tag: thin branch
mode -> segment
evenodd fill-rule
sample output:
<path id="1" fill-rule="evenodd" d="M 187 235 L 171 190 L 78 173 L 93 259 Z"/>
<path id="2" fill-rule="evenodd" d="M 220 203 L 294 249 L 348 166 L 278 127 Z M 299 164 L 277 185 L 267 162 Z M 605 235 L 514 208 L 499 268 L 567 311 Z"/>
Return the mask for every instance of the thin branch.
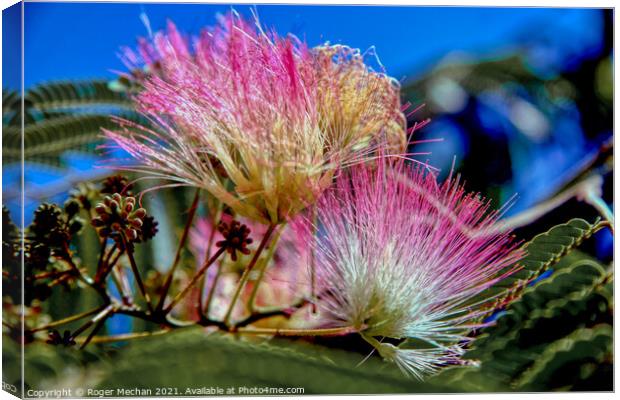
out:
<path id="1" fill-rule="evenodd" d="M 171 332 L 170 328 L 158 331 L 134 333 L 116 335 L 108 336 L 95 336 L 91 338 L 90 343 L 111 343 L 120 341 L 124 341 L 142 338 L 152 336 L 157 336 Z M 75 341 L 82 344 L 85 340 L 76 339 L 78 340 Z"/>
<path id="2" fill-rule="evenodd" d="M 97 274 L 102 269 L 105 253 L 107 241 L 107 236 L 106 236 L 102 238 L 100 248 L 100 252 L 97 265 Z"/>
<path id="3" fill-rule="evenodd" d="M 105 280 L 115 264 L 123 253 L 123 251 L 119 249 L 117 244 L 115 244 L 110 250 L 101 263 L 101 267 L 99 267 L 95 276 L 95 284 L 102 284 Z M 112 256 L 114 255 L 116 250 L 120 250 L 119 251 L 111 261 Z"/>
<path id="4" fill-rule="evenodd" d="M 614 231 L 614 217 L 613 213 L 606 203 L 601 197 L 598 193 L 593 190 L 588 190 L 587 194 L 585 195 L 583 200 L 595 208 L 607 222 L 607 224 L 613 235 Z"/>
<path id="5" fill-rule="evenodd" d="M 211 258 L 211 248 L 212 248 L 217 230 L 215 224 L 221 217 L 221 202 L 218 202 L 218 206 L 212 222 L 213 222 L 212 228 L 209 237 L 207 244 L 205 255 L 205 259 Z M 203 308 L 203 295 L 205 288 L 206 281 L 207 275 L 205 274 L 202 278 L 200 282 L 199 297 L 198 295 L 197 310 L 200 315 L 206 307 Z M 218 275 L 220 271 L 218 268 Z"/>
<path id="6" fill-rule="evenodd" d="M 593 175 L 577 183 L 573 186 L 561 192 L 549 199 L 534 206 L 523 212 L 512 217 L 501 220 L 496 224 L 494 228 L 486 228 L 486 233 L 503 232 L 508 231 L 528 225 L 546 214 L 562 205 L 572 198 L 584 199 L 592 188 L 599 188 L 602 184 L 602 177 L 598 175 Z"/>
<path id="7" fill-rule="evenodd" d="M 215 277 L 214 278 L 208 294 L 204 308 L 204 313 L 201 314 L 208 318 L 211 304 L 217 285 L 222 273 L 223 267 L 222 263 L 220 262 L 218 266 L 218 269 Z"/>
<path id="8" fill-rule="evenodd" d="M 185 226 L 180 240 L 178 245 L 173 263 L 169 269 L 162 289 L 162 293 L 157 304 L 156 310 L 160 311 L 162 310 L 171 285 L 173 280 L 173 276 L 181 257 L 182 251 L 185 246 L 191 225 L 198 207 L 198 203 L 200 196 L 200 189 L 197 189 L 191 205 Z"/>
<path id="9" fill-rule="evenodd" d="M 75 274 L 75 270 L 71 269 L 67 270 L 57 271 L 49 271 L 34 275 L 32 279 L 38 280 L 40 279 L 53 278 L 68 274 Z"/>
<path id="10" fill-rule="evenodd" d="M 226 249 L 225 247 L 221 247 L 210 259 L 205 261 L 205 263 L 195 275 L 185 288 L 175 296 L 171 302 L 163 311 L 164 315 L 165 314 L 169 313 L 173 308 L 184 296 L 196 283 L 212 264 L 216 261 L 219 256 L 223 254 Z"/>
<path id="11" fill-rule="evenodd" d="M 284 229 L 284 225 L 281 225 L 275 234 L 274 238 L 269 245 L 269 249 L 266 257 L 261 260 L 259 274 L 258 278 L 255 281 L 249 298 L 247 303 L 249 311 L 252 313 L 254 312 L 255 302 L 256 297 L 258 293 L 258 290 L 263 279 L 267 268 L 269 263 L 273 257 L 278 242 Z"/>
<path id="12" fill-rule="evenodd" d="M 130 244 L 125 236 L 125 234 L 121 231 L 121 236 L 124 248 L 127 255 L 129 259 L 132 270 L 140 291 L 146 302 L 148 308 L 152 313 L 153 309 L 150 301 L 150 297 L 146 290 L 137 266 L 135 260 L 133 256 L 133 251 L 130 247 L 129 248 Z"/>
<path id="13" fill-rule="evenodd" d="M 224 319 L 224 323 L 230 327 L 230 318 L 237 300 L 240 294 L 248 279 L 250 273 L 253 268 L 256 264 L 260 256 L 263 251 L 276 227 L 276 224 L 271 224 L 268 228 L 260 243 L 258 248 L 255 253 L 252 259 L 244 271 L 237 286 L 236 290 L 234 294 Z"/>
<path id="14" fill-rule="evenodd" d="M 131 305 L 133 302 L 133 298 L 131 286 L 128 281 L 124 272 L 121 268 L 116 268 L 113 264 L 110 275 L 114 283 L 117 288 L 118 292 L 121 297 L 124 304 Z"/>
<path id="15" fill-rule="evenodd" d="M 593 233 L 595 233 L 605 228 L 607 228 L 611 230 L 613 234 L 613 225 L 609 221 L 605 220 L 597 223 L 593 229 Z"/>
<path id="16" fill-rule="evenodd" d="M 106 315 L 97 322 L 95 326 L 81 345 L 80 348 L 81 349 L 85 348 L 88 344 L 99 331 L 103 326 L 103 325 L 109 316 L 110 315 Z"/>
<path id="17" fill-rule="evenodd" d="M 55 279 L 47 284 L 47 286 L 52 287 L 53 287 L 66 281 L 76 276 L 75 272 L 72 270 L 70 270 L 70 273 L 64 274 Z"/>
<path id="18" fill-rule="evenodd" d="M 235 324 L 238 327 L 246 326 L 258 321 L 268 318 L 279 316 L 284 317 L 288 319 L 294 313 L 299 309 L 309 303 L 309 301 L 305 299 L 301 299 L 295 303 L 287 307 L 276 307 L 259 309 L 254 311 L 251 315 Z"/>
<path id="19" fill-rule="evenodd" d="M 65 250 L 65 254 L 61 257 L 61 260 L 67 263 L 71 269 L 75 272 L 76 276 L 85 283 L 90 286 L 93 286 L 94 284 L 93 280 L 91 278 L 84 274 L 82 272 L 76 265 L 73 261 L 70 254 L 70 249 L 69 251 L 68 246 Z"/>
<path id="20" fill-rule="evenodd" d="M 115 306 L 111 304 L 106 307 L 94 317 L 76 330 L 72 333 L 71 338 L 75 338 L 94 324 L 99 322 L 101 319 L 105 319 L 111 313 L 115 312 Z"/>
<path id="21" fill-rule="evenodd" d="M 66 324 L 71 322 L 76 321 L 94 314 L 103 310 L 106 306 L 104 305 L 82 313 L 76 314 L 72 316 L 59 320 L 31 329 L 31 332 L 35 332 L 45 330 Z"/>
<path id="22" fill-rule="evenodd" d="M 312 309 L 312 313 L 315 314 L 317 313 L 316 299 L 316 263 L 315 246 L 310 245 L 310 260 L 309 260 L 311 275 L 311 289 Z M 310 227 L 312 230 L 312 239 L 313 241 L 316 234 L 316 230 L 318 219 L 316 205 L 312 207 L 312 223 Z"/>
<path id="23" fill-rule="evenodd" d="M 87 275 L 82 273 L 82 272 L 75 264 L 71 257 L 71 253 L 67 245 L 65 251 L 63 255 L 60 259 L 68 264 L 70 268 L 74 270 L 78 279 L 81 280 L 88 286 L 95 290 L 106 303 L 109 303 L 109 297 L 106 292 L 105 288 L 97 284 Z"/>
<path id="24" fill-rule="evenodd" d="M 358 333 L 362 329 L 351 326 L 345 326 L 347 327 L 329 328 L 307 329 L 290 329 L 268 328 L 248 328 L 242 327 L 235 330 L 236 333 L 245 334 L 270 335 L 275 336 L 341 336 L 354 333 Z"/>

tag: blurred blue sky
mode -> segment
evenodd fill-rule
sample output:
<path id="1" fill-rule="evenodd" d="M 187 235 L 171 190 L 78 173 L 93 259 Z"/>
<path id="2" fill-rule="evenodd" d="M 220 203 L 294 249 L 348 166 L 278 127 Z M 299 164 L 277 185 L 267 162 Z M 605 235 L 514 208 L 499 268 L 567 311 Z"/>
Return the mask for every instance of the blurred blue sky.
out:
<path id="1" fill-rule="evenodd" d="M 310 46 L 329 41 L 366 49 L 374 45 L 389 74 L 399 79 L 412 77 L 426 70 L 451 51 L 462 51 L 477 56 L 495 57 L 513 49 L 527 39 L 528 27 L 539 31 L 542 26 L 553 37 L 554 32 L 561 31 L 562 40 L 571 46 L 586 47 L 599 40 L 590 33 L 598 34 L 598 14 L 593 10 L 581 9 L 506 8 L 420 7 L 336 6 L 304 6 L 258 5 L 257 9 L 262 22 L 282 34 L 291 32 L 307 40 Z M 215 23 L 215 13 L 228 11 L 232 5 L 185 4 L 25 3 L 25 87 L 49 80 L 114 76 L 113 70 L 124 69 L 116 54 L 120 46 L 135 44 L 136 37 L 147 35 L 147 29 L 139 16 L 143 12 L 147 14 L 153 30 L 161 29 L 169 17 L 185 32 L 197 33 L 201 27 Z M 4 56 L 4 86 L 19 88 L 18 64 Z M 17 26 L 9 20 L 19 17 L 19 13 L 5 12 L 5 27 Z M 236 5 L 235 9 L 246 15 L 250 15 L 250 6 Z M 19 51 L 9 44 L 8 53 Z"/>
<path id="2" fill-rule="evenodd" d="M 2 11 L 2 63 L 3 71 L 2 76 L 3 84 L 3 88 L 8 87 L 14 89 L 20 88 L 21 76 L 21 4 L 18 3 Z"/>

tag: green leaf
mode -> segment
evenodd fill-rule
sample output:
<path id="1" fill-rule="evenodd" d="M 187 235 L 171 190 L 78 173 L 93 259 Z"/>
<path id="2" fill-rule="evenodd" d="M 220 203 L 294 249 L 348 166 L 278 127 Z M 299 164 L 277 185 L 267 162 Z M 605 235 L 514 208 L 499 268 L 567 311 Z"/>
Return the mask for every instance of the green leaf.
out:
<path id="1" fill-rule="evenodd" d="M 564 224 L 558 225 L 546 232 L 538 235 L 529 242 L 524 245 L 524 249 L 527 253 L 524 259 L 518 263 L 522 266 L 521 270 L 502 282 L 502 286 L 512 286 L 518 281 L 525 282 L 529 282 L 536 278 L 546 271 L 552 266 L 560 261 L 564 256 L 577 247 L 599 229 L 598 224 L 591 224 L 582 219 L 577 218 L 571 220 Z"/>
<path id="2" fill-rule="evenodd" d="M 88 349 L 82 350 L 75 348 L 66 348 L 62 346 L 54 346 L 41 342 L 36 342 L 24 345 L 24 382 L 26 388 L 39 389 L 50 389 L 56 387 L 68 387 L 86 379 L 86 371 L 85 366 L 97 363 L 101 368 L 108 366 L 109 357 Z M 3 380 L 20 388 L 21 384 L 21 350 L 19 344 L 4 334 L 3 339 Z M 42 336 L 46 334 L 41 331 Z"/>
<path id="3" fill-rule="evenodd" d="M 3 154 L 4 164 L 21 162 L 22 156 L 25 160 L 57 166 L 60 162 L 59 156 L 66 150 L 94 151 L 96 145 L 102 142 L 101 128 L 112 128 L 117 125 L 111 120 L 110 115 L 115 115 L 145 124 L 144 119 L 138 116 L 126 94 L 111 90 L 105 80 L 69 82 L 65 81 L 42 84 L 28 90 L 24 97 L 24 153 L 21 148 L 22 135 L 20 114 L 21 98 L 17 92 L 3 90 Z"/>
<path id="4" fill-rule="evenodd" d="M 49 160 L 56 158 L 64 151 L 74 149 L 85 149 L 89 147 L 93 150 L 95 145 L 102 141 L 101 128 L 113 128 L 115 125 L 107 115 L 66 115 L 36 123 L 26 125 L 24 131 L 24 160 L 29 161 Z M 8 161 L 17 162 L 21 161 L 21 128 L 5 128 L 3 135 L 3 155 Z"/>
<path id="5" fill-rule="evenodd" d="M 567 385 L 574 383 L 565 378 L 574 374 L 568 374 L 568 370 L 574 370 L 582 376 L 592 374 L 594 370 L 581 367 L 589 363 L 600 364 L 610 354 L 613 346 L 613 331 L 611 325 L 604 324 L 593 327 L 577 329 L 569 335 L 550 344 L 541 352 L 530 367 L 515 381 L 514 386 L 521 389 L 536 391 L 546 389 L 553 385 L 558 385 L 558 381 L 563 382 Z"/>
<path id="6" fill-rule="evenodd" d="M 569 302 L 585 300 L 593 291 L 602 289 L 601 284 L 607 275 L 605 270 L 596 262 L 579 252 L 578 259 L 571 257 L 570 265 L 562 267 L 550 277 L 526 289 L 521 298 L 512 303 L 506 313 L 498 318 L 494 325 L 484 330 L 484 334 L 476 340 L 476 349 L 472 353 L 479 357 L 480 353 L 503 349 L 508 341 L 513 339 L 522 333 L 523 329 L 529 326 L 535 326 L 539 319 L 557 317 Z M 569 311 L 574 313 L 576 309 L 569 307 Z"/>
<path id="7" fill-rule="evenodd" d="M 101 388 L 134 387 L 143 388 L 172 387 L 184 392 L 186 388 L 209 387 L 303 387 L 306 394 L 333 393 L 379 393 L 444 391 L 453 389 L 427 384 L 404 377 L 397 367 L 372 358 L 355 368 L 364 356 L 337 350 L 330 350 L 320 347 L 275 340 L 268 343 L 225 335 L 214 334 L 208 335 L 203 329 L 191 329 L 157 337 L 153 337 L 131 345 L 120 354 L 112 369 L 105 371 L 104 378 L 96 387 Z"/>
<path id="8" fill-rule="evenodd" d="M 549 347 L 569 335 L 577 329 L 584 329 L 597 325 L 611 324 L 612 297 L 606 291 L 611 274 L 595 260 L 583 253 L 576 252 L 566 256 L 555 265 L 555 272 L 548 278 L 526 288 L 521 297 L 510 305 L 505 314 L 499 317 L 495 324 L 485 329 L 475 342 L 474 347 L 465 357 L 480 360 L 482 368 L 474 374 L 468 373 L 463 376 L 463 380 L 480 379 L 481 375 L 491 379 L 503 381 L 507 385 L 512 384 L 539 360 L 541 353 L 549 351 Z M 577 371 L 571 365 L 559 366 L 568 376 L 570 370 L 572 381 L 590 383 L 586 380 L 580 380 L 584 373 Z M 605 377 L 599 385 L 606 385 Z M 596 368 L 588 373 L 596 374 Z M 520 384 L 514 387 L 522 388 Z"/>
<path id="9" fill-rule="evenodd" d="M 588 238 L 602 227 L 598 223 L 590 224 L 585 220 L 577 218 L 556 226 L 544 233 L 538 235 L 522 246 L 526 253 L 525 257 L 517 264 L 522 268 L 490 288 L 472 301 L 474 303 L 496 295 L 498 303 L 511 298 L 518 298 L 524 289 L 529 284 L 556 264 Z"/>
<path id="10" fill-rule="evenodd" d="M 27 91 L 25 95 L 25 104 L 27 109 L 33 109 L 39 111 L 82 108 L 86 107 L 91 108 L 97 106 L 111 106 L 125 108 L 131 108 L 131 103 L 124 94 L 110 89 L 107 80 L 93 80 L 91 81 L 65 81 L 55 82 L 39 85 Z"/>

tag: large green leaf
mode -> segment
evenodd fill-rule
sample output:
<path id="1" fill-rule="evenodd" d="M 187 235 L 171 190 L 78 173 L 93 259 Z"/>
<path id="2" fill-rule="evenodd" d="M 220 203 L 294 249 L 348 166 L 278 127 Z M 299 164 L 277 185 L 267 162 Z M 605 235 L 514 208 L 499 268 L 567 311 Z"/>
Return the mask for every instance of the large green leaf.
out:
<path id="1" fill-rule="evenodd" d="M 546 232 L 538 235 L 523 247 L 528 255 L 519 263 L 523 267 L 521 271 L 511 276 L 508 280 L 504 281 L 504 285 L 509 285 L 516 280 L 531 281 L 539 276 L 560 260 L 564 256 L 577 247 L 585 240 L 592 236 L 593 233 L 599 229 L 598 224 L 591 224 L 582 219 L 576 218 L 564 224 L 558 225 Z"/>
<path id="2" fill-rule="evenodd" d="M 483 343 L 487 337 L 497 337 L 508 332 L 514 332 L 515 325 L 524 323 L 535 315 L 547 309 L 553 309 L 558 303 L 575 296 L 582 296 L 590 292 L 596 287 L 607 277 L 607 273 L 603 267 L 590 257 L 583 253 L 577 251 L 566 256 L 555 265 L 555 272 L 549 277 L 525 288 L 521 296 L 511 304 L 506 313 L 500 318 L 494 326 L 486 330 L 485 335 L 478 340 L 478 344 Z"/>
<path id="3" fill-rule="evenodd" d="M 580 219 L 573 219 L 537 236 L 523 246 L 528 253 L 521 263 L 523 269 L 493 289 L 497 293 L 503 293 L 505 310 L 499 310 L 492 325 L 479 331 L 473 347 L 465 357 L 480 361 L 480 369 L 476 371 L 460 370 L 451 373 L 450 379 L 476 385 L 491 379 L 513 388 L 526 390 L 537 387 L 538 381 L 533 377 L 541 353 L 545 353 L 553 362 L 555 368 L 570 376 L 569 381 L 584 383 L 586 388 L 592 381 L 580 371 L 573 370 L 570 364 L 577 356 L 571 353 L 557 358 L 554 354 L 560 348 L 553 343 L 565 343 L 576 330 L 599 326 L 603 329 L 611 326 L 612 295 L 607 289 L 613 276 L 612 271 L 590 256 L 574 249 L 603 226 L 598 224 L 590 224 Z M 589 370 L 591 376 L 601 380 L 595 388 L 608 383 L 610 376 L 606 371 L 606 366 Z M 545 381 L 546 388 L 560 389 L 564 384 L 559 381 Z M 560 364 L 561 360 L 566 360 L 566 365 Z"/>
<path id="4" fill-rule="evenodd" d="M 554 267 L 555 272 L 549 277 L 527 287 L 520 298 L 511 304 L 499 317 L 493 325 L 483 330 L 475 342 L 475 347 L 467 354 L 468 358 L 480 360 L 481 367 L 476 373 L 462 372 L 457 377 L 464 381 L 470 380 L 493 379 L 521 390 L 540 389 L 539 381 L 527 377 L 539 368 L 535 366 L 543 353 L 553 360 L 554 368 L 563 371 L 564 380 L 545 380 L 546 389 L 570 388 L 570 382 L 599 390 L 610 382 L 611 376 L 606 371 L 607 365 L 594 365 L 586 375 L 573 364 L 581 357 L 577 354 L 568 354 L 556 358 L 553 354 L 561 348 L 557 343 L 566 343 L 577 330 L 597 326 L 601 329 L 611 329 L 613 299 L 608 290 L 612 273 L 586 254 L 576 251 L 561 259 Z M 595 385 L 589 380 L 590 374 L 601 381 Z M 583 348 L 584 344 L 574 347 L 577 353 Z M 586 341 L 590 336 L 585 335 L 580 341 Z M 605 341 L 597 336 L 596 341 Z M 602 352 L 609 347 L 600 347 Z M 608 353 L 599 356 L 602 360 Z"/>
<path id="5" fill-rule="evenodd" d="M 581 328 L 545 347 L 528 369 L 521 374 L 514 384 L 516 388 L 528 390 L 544 390 L 550 386 L 572 386 L 575 382 L 570 378 L 576 376 L 581 380 L 586 379 L 593 374 L 599 364 L 605 361 L 613 346 L 613 328 L 606 323 L 589 328 Z M 611 387 L 601 389 L 611 390 Z"/>
<path id="6" fill-rule="evenodd" d="M 109 364 L 109 356 L 87 349 L 79 351 L 73 348 L 65 348 L 61 346 L 52 346 L 45 343 L 36 342 L 28 344 L 24 347 L 24 383 L 26 388 L 41 390 L 63 387 L 78 386 L 85 380 L 87 371 L 86 366 L 94 364 L 104 367 Z M 3 381 L 21 389 L 21 350 L 17 342 L 7 336 L 3 336 Z"/>
<path id="7" fill-rule="evenodd" d="M 147 339 L 130 347 L 121 353 L 111 369 L 105 372 L 105 377 L 96 387 L 101 388 L 134 387 L 144 388 L 171 387 L 183 392 L 187 388 L 214 387 L 302 387 L 306 394 L 337 393 L 372 393 L 450 391 L 455 389 L 420 382 L 404 377 L 394 365 L 372 358 L 355 369 L 355 365 L 363 359 L 363 355 L 357 355 L 338 350 L 330 350 L 320 347 L 282 341 L 260 342 L 216 334 L 208 335 L 200 328 Z"/>
<path id="8" fill-rule="evenodd" d="M 322 394 L 456 392 L 466 390 L 457 382 L 435 380 L 424 382 L 405 377 L 393 364 L 385 363 L 375 356 L 358 366 L 364 355 L 314 345 L 301 341 L 297 342 L 240 337 L 227 334 L 209 334 L 204 329 L 189 328 L 119 345 L 92 345 L 86 350 L 36 343 L 27 345 L 25 349 L 26 387 L 37 389 L 65 388 L 100 389 L 136 388 L 151 389 L 166 387 L 174 391 L 167 394 L 194 395 L 200 394 L 186 390 L 213 387 L 237 390 L 241 387 L 252 388 L 302 388 L 305 394 Z M 15 366 L 20 356 L 19 348 L 15 342 L 5 337 L 4 346 L 5 362 Z M 20 378 L 18 369 L 8 369 L 4 375 L 5 381 L 19 386 Z M 486 386 L 487 392 L 496 386 Z"/>

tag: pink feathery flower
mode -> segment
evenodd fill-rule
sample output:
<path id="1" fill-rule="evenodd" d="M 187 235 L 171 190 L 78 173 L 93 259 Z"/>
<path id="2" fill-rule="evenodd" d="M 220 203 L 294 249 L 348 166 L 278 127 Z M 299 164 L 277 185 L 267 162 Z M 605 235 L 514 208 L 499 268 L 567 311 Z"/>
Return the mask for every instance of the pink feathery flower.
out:
<path id="1" fill-rule="evenodd" d="M 488 310 L 490 295 L 485 297 L 484 291 L 516 270 L 515 264 L 522 255 L 510 235 L 491 229 L 500 214 L 488 210 L 488 204 L 476 194 L 467 193 L 457 181 L 450 179 L 439 185 L 435 177 L 420 166 L 412 166 L 400 161 L 394 163 L 384 160 L 372 165 L 357 166 L 338 178 L 335 187 L 326 192 L 317 204 L 319 228 L 314 248 L 317 253 L 317 279 L 320 310 L 330 325 L 356 327 L 364 338 L 386 359 L 395 362 L 404 372 L 420 377 L 442 365 L 459 363 L 468 332 L 481 325 L 480 318 Z M 427 346 L 411 348 L 381 342 L 382 338 L 415 339 Z"/>
<path id="2" fill-rule="evenodd" d="M 280 37 L 274 32 L 265 32 L 256 20 L 253 25 L 233 12 L 220 18 L 219 24 L 190 40 L 182 36 L 171 22 L 166 33 L 156 33 L 151 41 L 141 40 L 138 53 L 125 51 L 125 60 L 128 65 L 147 63 L 151 74 L 139 80 L 142 88 L 135 97 L 137 108 L 157 126 L 152 130 L 121 120 L 121 129 L 106 132 L 107 136 L 139 163 L 126 168 L 171 181 L 170 186 L 186 185 L 203 188 L 241 215 L 266 224 L 278 224 L 289 219 L 314 202 L 331 183 L 335 172 L 340 168 L 364 162 L 374 157 L 376 148 L 388 146 L 391 152 L 399 154 L 405 151 L 407 143 L 406 118 L 402 110 L 399 85 L 393 79 L 366 66 L 360 51 L 343 46 L 323 46 L 312 48 L 292 36 Z"/>

